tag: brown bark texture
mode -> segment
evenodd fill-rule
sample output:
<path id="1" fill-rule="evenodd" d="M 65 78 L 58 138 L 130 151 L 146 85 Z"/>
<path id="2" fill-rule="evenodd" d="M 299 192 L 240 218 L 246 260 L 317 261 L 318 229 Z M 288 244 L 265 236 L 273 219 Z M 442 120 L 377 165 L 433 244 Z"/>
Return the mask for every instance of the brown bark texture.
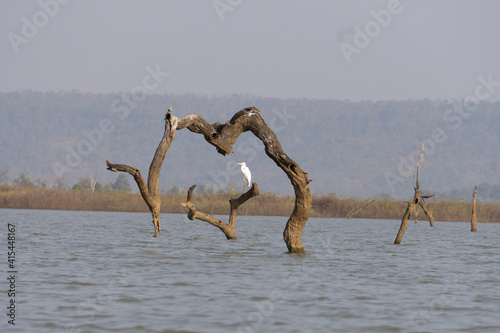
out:
<path id="1" fill-rule="evenodd" d="M 430 223 L 431 228 L 433 225 L 434 227 L 434 218 L 432 212 L 433 211 L 428 210 L 425 205 L 425 201 L 423 197 L 422 196 L 420 202 L 419 200 L 419 205 L 422 209 L 427 217 Z"/>
<path id="2" fill-rule="evenodd" d="M 240 197 L 229 200 L 230 204 L 230 211 L 229 222 L 226 223 L 208 214 L 198 211 L 192 201 L 193 192 L 196 187 L 196 185 L 191 186 L 188 190 L 186 202 L 180 205 L 189 209 L 188 216 L 189 220 L 199 219 L 217 227 L 223 232 L 227 239 L 237 239 L 236 232 L 237 211 L 240 206 L 253 197 L 257 196 L 259 193 L 258 185 L 255 181 L 249 190 L 241 195 Z"/>
<path id="3" fill-rule="evenodd" d="M 415 222 L 417 222 L 417 215 L 419 207 L 423 209 L 430 222 L 430 226 L 434 226 L 434 219 L 431 211 L 426 208 L 424 198 L 420 189 L 419 177 L 424 149 L 423 143 L 422 146 L 418 148 L 419 152 L 419 158 L 417 166 L 417 170 L 415 176 L 415 180 L 414 195 L 413 200 L 409 202 L 406 210 L 403 216 L 400 228 L 396 237 L 394 244 L 400 244 L 408 225 L 408 221 L 412 215 L 410 214 L 415 214 Z M 432 196 L 425 196 L 425 198 L 433 197 Z"/>
<path id="4" fill-rule="evenodd" d="M 400 244 L 404 235 L 405 232 L 408 226 L 408 220 L 410 219 L 411 215 L 417 207 L 418 206 L 421 199 L 421 191 L 416 189 L 415 188 L 415 192 L 413 200 L 409 202 L 406 210 L 403 216 L 401 225 L 396 238 L 394 242 L 394 244 Z"/>
<path id="5" fill-rule="evenodd" d="M 471 232 L 476 232 L 477 230 L 477 226 L 476 207 L 476 198 L 477 190 L 477 186 L 476 184 L 475 189 L 473 195 L 473 200 L 471 218 Z"/>
<path id="6" fill-rule="evenodd" d="M 217 152 L 224 155 L 234 152 L 232 147 L 237 140 L 240 134 L 247 131 L 251 132 L 263 142 L 266 154 L 285 172 L 292 184 L 295 194 L 295 204 L 293 212 L 288 220 L 283 234 L 284 240 L 290 253 L 305 253 L 301 240 L 302 233 L 309 216 L 312 204 L 312 200 L 309 185 L 310 181 L 307 173 L 302 170 L 298 164 L 294 161 L 284 152 L 276 135 L 266 123 L 260 114 L 260 110 L 255 107 L 250 107 L 239 111 L 229 120 L 222 124 L 218 122 L 210 124 L 197 114 L 192 114 L 180 119 L 176 129 L 188 128 L 191 132 L 202 134 L 208 143 L 216 147 Z"/>
<path id="7" fill-rule="evenodd" d="M 162 165 L 164 161 L 167 152 L 176 134 L 178 120 L 179 119 L 171 115 L 171 106 L 164 118 L 165 120 L 165 131 L 162 140 L 161 140 L 151 163 L 149 171 L 147 185 L 139 170 L 128 165 L 122 164 L 114 164 L 106 160 L 107 169 L 114 172 L 126 172 L 133 176 L 139 188 L 141 194 L 152 214 L 155 231 L 153 237 L 157 237 L 161 230 L 159 217 L 160 215 L 161 202 L 159 190 L 159 177 Z"/>
<path id="8" fill-rule="evenodd" d="M 287 222 L 283 235 L 288 250 L 292 253 L 305 253 L 301 240 L 302 233 L 309 216 L 312 204 L 312 199 L 310 191 L 308 174 L 301 169 L 299 165 L 284 152 L 276 135 L 261 117 L 259 108 L 251 107 L 239 111 L 229 120 L 223 124 L 218 122 L 210 124 L 197 114 L 193 113 L 180 119 L 170 114 L 171 108 L 165 117 L 166 122 L 164 136 L 158 147 L 150 167 L 147 186 L 138 169 L 122 164 L 113 164 L 107 161 L 108 170 L 119 172 L 127 172 L 133 176 L 139 187 L 142 196 L 152 213 L 155 230 L 155 237 L 160 231 L 159 215 L 161 203 L 159 193 L 159 174 L 168 149 L 178 130 L 186 128 L 192 132 L 202 134 L 207 142 L 216 147 L 217 152 L 225 156 L 233 152 L 233 146 L 242 132 L 250 131 L 263 142 L 266 154 L 285 172 L 292 184 L 295 194 L 295 204 L 294 209 Z"/>

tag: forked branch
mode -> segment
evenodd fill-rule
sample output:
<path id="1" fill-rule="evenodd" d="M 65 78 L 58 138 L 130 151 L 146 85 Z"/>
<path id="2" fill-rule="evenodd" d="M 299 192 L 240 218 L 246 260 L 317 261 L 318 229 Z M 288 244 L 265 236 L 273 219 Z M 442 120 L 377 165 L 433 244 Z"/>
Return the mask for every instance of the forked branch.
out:
<path id="1" fill-rule="evenodd" d="M 203 134 L 207 142 L 214 146 L 220 154 L 225 155 L 232 153 L 233 149 L 232 147 L 241 133 L 248 131 L 252 132 L 256 136 L 263 142 L 266 154 L 286 173 L 292 184 L 295 194 L 295 204 L 294 209 L 288 221 L 284 231 L 283 236 L 289 252 L 296 253 L 305 253 L 301 240 L 302 231 L 309 217 L 312 201 L 309 185 L 311 181 L 308 177 L 308 174 L 302 170 L 298 164 L 294 161 L 284 152 L 276 135 L 266 123 L 260 114 L 260 110 L 255 107 L 250 107 L 239 111 L 229 120 L 224 124 L 218 123 L 210 124 L 197 114 L 192 114 L 179 120 L 178 129 L 186 128 L 195 133 Z"/>
<path id="2" fill-rule="evenodd" d="M 149 171 L 147 185 L 139 170 L 128 165 L 122 164 L 114 164 L 106 160 L 107 169 L 114 172 L 126 172 L 133 176 L 139 188 L 141 195 L 148 206 L 152 214 L 155 230 L 154 237 L 156 237 L 161 230 L 159 217 L 160 213 L 161 202 L 159 190 L 159 177 L 162 165 L 169 147 L 175 137 L 178 120 L 176 117 L 171 115 L 172 108 L 170 107 L 164 118 L 165 120 L 165 131 L 162 140 L 161 140 L 151 163 Z"/>
<path id="3" fill-rule="evenodd" d="M 422 192 L 420 189 L 420 182 L 419 180 L 420 172 L 424 150 L 424 143 L 422 146 L 418 148 L 419 156 L 418 163 L 415 176 L 415 180 L 414 195 L 413 200 L 409 202 L 406 210 L 402 218 L 401 226 L 395 239 L 394 244 L 400 244 L 408 225 L 408 221 L 413 213 L 414 214 L 417 215 L 419 206 L 423 209 L 430 222 L 430 226 L 434 226 L 434 219 L 431 212 L 425 207 L 425 203 L 424 198 L 429 198 L 433 196 L 422 196 Z M 417 217 L 415 217 L 415 221 L 417 221 Z"/>
<path id="4" fill-rule="evenodd" d="M 166 122 L 164 136 L 158 147 L 150 167 L 147 186 L 138 170 L 127 165 L 107 163 L 109 170 L 117 172 L 127 172 L 134 176 L 143 197 L 152 212 L 156 237 L 160 230 L 159 215 L 161 203 L 159 193 L 159 174 L 168 149 L 175 136 L 176 130 L 186 128 L 195 133 L 202 134 L 207 142 L 215 147 L 220 154 L 225 155 L 232 153 L 234 144 L 242 132 L 250 131 L 263 142 L 266 154 L 286 173 L 292 184 L 295 194 L 295 204 L 294 209 L 286 225 L 283 236 L 289 252 L 296 253 L 305 253 L 301 240 L 302 231 L 309 217 L 312 201 L 309 185 L 310 181 L 306 172 L 284 152 L 276 135 L 266 123 L 260 114 L 260 110 L 255 107 L 250 107 L 239 111 L 229 120 L 223 124 L 218 122 L 210 124 L 197 114 L 193 113 L 180 119 L 170 115 L 171 107 L 165 117 Z M 205 221 L 225 227 L 218 222 L 210 218 L 206 217 Z M 190 207 L 188 199 L 185 207 Z M 192 214 L 198 211 L 194 209 Z M 239 203 L 237 198 L 235 204 Z"/>
<path id="5" fill-rule="evenodd" d="M 180 205 L 189 209 L 188 216 L 189 220 L 199 219 L 217 227 L 224 233 L 227 239 L 236 239 L 236 225 L 237 211 L 240 206 L 253 197 L 258 195 L 259 191 L 257 183 L 254 182 L 249 190 L 237 198 L 229 200 L 230 204 L 230 212 L 229 223 L 226 223 L 210 215 L 197 210 L 196 207 L 192 201 L 193 192 L 196 187 L 196 184 L 190 187 L 187 193 L 187 199 L 185 203 L 181 203 Z"/>

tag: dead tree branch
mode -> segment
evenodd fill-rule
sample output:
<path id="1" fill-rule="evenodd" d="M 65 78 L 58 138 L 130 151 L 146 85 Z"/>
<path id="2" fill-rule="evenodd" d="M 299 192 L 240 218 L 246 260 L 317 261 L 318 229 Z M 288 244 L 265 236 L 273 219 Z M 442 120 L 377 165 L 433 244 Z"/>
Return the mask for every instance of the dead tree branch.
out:
<path id="1" fill-rule="evenodd" d="M 433 225 L 434 227 L 434 218 L 432 212 L 433 211 L 428 210 L 425 205 L 425 200 L 423 199 L 427 196 L 421 196 L 421 201 L 420 199 L 419 205 L 422 209 L 427 217 L 430 223 L 431 228 Z"/>
<path id="2" fill-rule="evenodd" d="M 417 222 L 417 210 L 420 206 L 423 209 L 430 222 L 430 226 L 434 226 L 434 220 L 432 214 L 432 212 L 426 209 L 425 204 L 424 198 L 433 196 L 426 196 L 422 197 L 422 192 L 420 189 L 420 185 L 419 178 L 422 161 L 424 150 L 424 143 L 422 146 L 418 148 L 419 156 L 415 178 L 414 196 L 412 201 L 408 202 L 408 205 L 402 219 L 401 225 L 396 238 L 393 244 L 400 244 L 408 225 L 408 221 L 412 215 L 410 214 L 415 214 L 415 222 Z"/>
<path id="3" fill-rule="evenodd" d="M 155 230 L 154 237 L 156 237 L 161 230 L 159 216 L 160 214 L 161 202 L 159 190 L 159 177 L 162 165 L 169 147 L 175 136 L 178 122 L 178 118 L 171 115 L 171 106 L 164 118 L 165 120 L 165 130 L 164 135 L 156 151 L 150 166 L 147 185 L 142 176 L 139 170 L 128 165 L 122 164 L 114 164 L 106 160 L 107 169 L 114 172 L 126 172 L 133 176 L 139 188 L 141 195 L 151 211 L 153 219 L 153 223 Z"/>
<path id="4" fill-rule="evenodd" d="M 415 188 L 415 192 L 413 200 L 409 202 L 406 210 L 403 216 L 401 225 L 396 238 L 394 244 L 400 244 L 402 240 L 404 234 L 408 226 L 408 220 L 410 219 L 411 215 L 417 206 L 420 200 L 421 191 L 416 189 Z"/>
<path id="5" fill-rule="evenodd" d="M 473 195 L 473 201 L 471 217 L 471 232 L 476 232 L 477 230 L 477 226 L 476 207 L 476 198 L 477 190 L 477 186 L 476 184 L 475 189 Z"/>
<path id="6" fill-rule="evenodd" d="M 204 135 L 206 141 L 215 147 L 220 154 L 225 155 L 232 153 L 233 149 L 232 147 L 241 133 L 248 131 L 252 132 L 256 136 L 263 142 L 266 154 L 286 173 L 292 184 L 295 194 L 295 207 L 288 221 L 283 234 L 285 242 L 289 251 L 293 253 L 305 253 L 301 240 L 302 232 L 309 217 L 310 210 L 312 205 L 312 200 L 309 185 L 310 181 L 307 173 L 302 170 L 298 164 L 294 161 L 284 152 L 276 135 L 265 122 L 260 114 L 260 110 L 255 107 L 249 107 L 238 112 L 229 120 L 225 124 L 217 123 L 210 124 L 197 114 L 192 114 L 179 120 L 177 129 L 188 128 L 190 131 Z"/>
<path id="7" fill-rule="evenodd" d="M 230 204 L 230 212 L 229 223 L 226 223 L 208 214 L 198 211 L 192 200 L 193 192 L 196 187 L 196 184 L 190 187 L 187 194 L 187 199 L 185 203 L 181 203 L 180 205 L 189 209 L 188 216 L 189 220 L 199 219 L 217 227 L 223 232 L 227 239 L 236 239 L 236 225 L 237 211 L 240 206 L 253 197 L 259 194 L 258 184 L 254 182 L 248 191 L 237 198 L 229 200 Z"/>
<path id="8" fill-rule="evenodd" d="M 345 218 L 348 219 L 349 219 L 358 213 L 363 209 L 369 205 L 371 203 L 375 201 L 375 199 L 372 199 L 360 207 L 356 210 L 355 211 L 356 207 L 354 208 L 347 214 Z"/>
<path id="9" fill-rule="evenodd" d="M 165 117 L 166 123 L 164 136 L 158 147 L 150 167 L 147 186 L 138 170 L 129 166 L 114 164 L 107 162 L 109 170 L 127 172 L 134 176 L 143 197 L 152 213 L 156 237 L 160 230 L 159 213 L 161 204 L 158 186 L 161 167 L 168 149 L 175 136 L 176 131 L 187 127 L 191 132 L 202 134 L 207 142 L 216 147 L 217 152 L 224 156 L 233 152 L 233 146 L 242 132 L 250 131 L 263 142 L 266 154 L 286 173 L 292 184 L 295 194 L 295 204 L 294 209 L 286 225 L 283 236 L 289 252 L 296 253 L 305 253 L 301 240 L 303 229 L 309 217 L 312 204 L 308 174 L 301 169 L 299 165 L 284 152 L 276 135 L 265 122 L 260 114 L 260 110 L 255 107 L 249 107 L 238 112 L 224 124 L 218 122 L 210 124 L 197 114 L 192 114 L 180 119 L 171 115 L 169 111 Z"/>

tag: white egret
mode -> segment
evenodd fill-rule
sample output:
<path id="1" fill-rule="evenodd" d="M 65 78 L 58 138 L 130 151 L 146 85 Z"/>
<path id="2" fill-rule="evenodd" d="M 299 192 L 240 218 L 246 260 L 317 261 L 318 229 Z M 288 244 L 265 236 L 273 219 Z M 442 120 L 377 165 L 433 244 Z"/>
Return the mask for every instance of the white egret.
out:
<path id="1" fill-rule="evenodd" d="M 245 181 L 249 188 L 251 185 L 251 173 L 248 167 L 247 167 L 245 162 L 237 163 L 237 164 L 240 165 L 241 165 L 241 170 L 244 176 Z"/>

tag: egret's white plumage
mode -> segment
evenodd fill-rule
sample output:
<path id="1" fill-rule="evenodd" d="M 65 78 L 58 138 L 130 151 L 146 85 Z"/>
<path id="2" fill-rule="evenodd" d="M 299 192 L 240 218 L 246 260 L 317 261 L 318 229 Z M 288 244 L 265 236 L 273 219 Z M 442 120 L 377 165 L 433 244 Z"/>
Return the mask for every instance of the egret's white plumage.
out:
<path id="1" fill-rule="evenodd" d="M 237 163 L 237 164 L 240 165 L 241 165 L 241 170 L 244 176 L 245 181 L 250 188 L 251 184 L 251 173 L 248 167 L 247 167 L 245 162 Z"/>

